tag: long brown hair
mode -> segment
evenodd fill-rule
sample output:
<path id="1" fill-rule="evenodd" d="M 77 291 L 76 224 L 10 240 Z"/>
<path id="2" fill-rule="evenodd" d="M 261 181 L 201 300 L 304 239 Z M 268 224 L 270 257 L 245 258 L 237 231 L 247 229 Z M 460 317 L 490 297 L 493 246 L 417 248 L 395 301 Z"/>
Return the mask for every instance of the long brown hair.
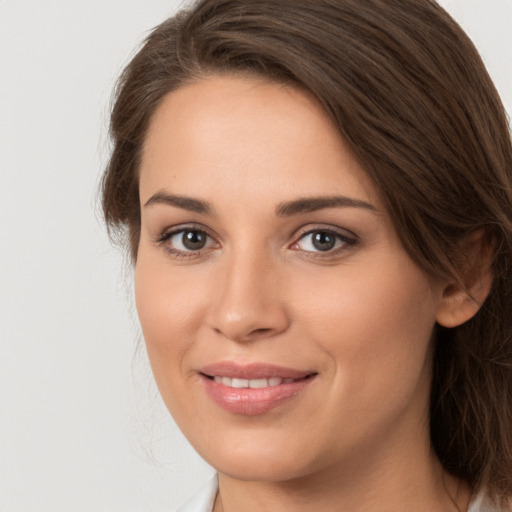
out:
<path id="1" fill-rule="evenodd" d="M 483 486 L 498 503 L 512 495 L 512 166 L 512 145 L 504 109 L 476 49 L 460 27 L 432 0 L 202 0 L 154 29 L 120 78 L 111 119 L 113 151 L 102 182 L 104 216 L 111 233 L 127 233 L 133 262 L 136 258 L 140 229 L 138 170 L 142 147 L 150 119 L 165 95 L 188 82 L 212 73 L 250 73 L 302 88 L 317 98 L 378 188 L 406 250 L 417 263 L 434 277 L 457 277 L 463 256 L 460 243 L 474 232 L 485 232 L 494 249 L 493 263 L 494 283 L 489 297 L 474 318 L 455 329 L 436 327 L 431 410 L 431 437 L 433 447 L 445 468 L 477 489 Z"/>

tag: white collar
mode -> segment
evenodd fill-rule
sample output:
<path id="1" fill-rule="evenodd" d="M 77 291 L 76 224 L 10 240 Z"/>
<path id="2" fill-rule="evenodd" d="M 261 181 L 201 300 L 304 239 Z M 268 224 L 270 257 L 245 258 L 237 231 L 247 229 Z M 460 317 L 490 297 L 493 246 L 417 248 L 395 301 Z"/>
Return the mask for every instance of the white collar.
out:
<path id="1" fill-rule="evenodd" d="M 479 493 L 474 496 L 468 508 L 468 512 L 500 512 L 490 502 L 486 496 L 486 494 L 483 489 Z"/>
<path id="2" fill-rule="evenodd" d="M 213 507 L 218 490 L 218 477 L 214 476 L 195 494 L 178 508 L 175 512 L 212 512 Z"/>

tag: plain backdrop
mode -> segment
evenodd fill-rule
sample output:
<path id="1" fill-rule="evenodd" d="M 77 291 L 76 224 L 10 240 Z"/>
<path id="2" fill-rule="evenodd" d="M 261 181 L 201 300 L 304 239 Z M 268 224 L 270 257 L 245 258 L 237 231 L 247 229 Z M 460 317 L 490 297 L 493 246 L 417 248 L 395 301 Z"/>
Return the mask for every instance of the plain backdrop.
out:
<path id="1" fill-rule="evenodd" d="M 0 511 L 5 512 L 31 512 L 170 511 L 213 474 L 188 445 L 165 411 L 153 384 L 134 311 L 130 277 L 120 252 L 110 246 L 96 210 L 96 193 L 99 176 L 108 154 L 107 127 L 109 100 L 115 78 L 148 30 L 176 11 L 183 2 L 167 0 L 0 0 L 0 338 Z M 445 0 L 441 2 L 465 28 L 481 52 L 507 108 L 512 113 L 512 0 Z"/>

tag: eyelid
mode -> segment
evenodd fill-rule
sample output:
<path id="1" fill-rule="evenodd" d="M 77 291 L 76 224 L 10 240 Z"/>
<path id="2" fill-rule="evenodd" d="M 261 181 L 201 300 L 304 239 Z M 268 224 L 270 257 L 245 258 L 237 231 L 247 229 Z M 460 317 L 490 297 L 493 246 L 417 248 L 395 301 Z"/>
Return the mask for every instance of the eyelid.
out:
<path id="1" fill-rule="evenodd" d="M 200 231 L 205 233 L 214 238 L 207 227 L 203 225 L 191 222 L 193 223 L 186 223 L 169 226 L 164 229 L 160 230 L 155 240 L 157 242 L 167 239 L 171 236 L 182 231 L 190 230 L 193 231 Z"/>
<path id="2" fill-rule="evenodd" d="M 359 240 L 359 237 L 353 232 L 345 228 L 340 227 L 335 225 L 322 223 L 309 223 L 302 226 L 295 231 L 292 236 L 296 241 L 301 237 L 307 234 L 317 231 L 324 231 L 331 232 L 335 234 L 348 239 Z"/>
<path id="3" fill-rule="evenodd" d="M 346 229 L 335 226 L 322 224 L 313 226 L 309 225 L 299 229 L 294 236 L 294 240 L 290 247 L 293 250 L 301 251 L 315 257 L 331 257 L 352 247 L 359 243 L 359 237 L 354 233 Z M 308 235 L 315 233 L 316 232 L 326 232 L 332 234 L 344 242 L 342 246 L 328 251 L 307 251 L 299 248 L 295 248 L 300 241 Z"/>

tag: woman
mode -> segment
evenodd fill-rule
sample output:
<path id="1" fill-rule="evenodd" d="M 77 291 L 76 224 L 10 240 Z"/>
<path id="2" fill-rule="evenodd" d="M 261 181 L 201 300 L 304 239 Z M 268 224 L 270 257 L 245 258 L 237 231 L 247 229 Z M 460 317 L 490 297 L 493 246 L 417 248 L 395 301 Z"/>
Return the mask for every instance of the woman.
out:
<path id="1" fill-rule="evenodd" d="M 512 286 L 512 148 L 504 110 L 475 48 L 454 21 L 432 0 L 203 0 L 157 27 L 121 76 L 112 116 L 113 153 L 103 181 L 103 204 L 107 226 L 127 235 L 135 272 L 137 307 L 154 375 L 169 411 L 197 451 L 218 471 L 218 478 L 181 510 L 227 512 L 244 510 L 459 511 L 509 510 L 512 491 L 512 328 L 509 309 Z"/>

